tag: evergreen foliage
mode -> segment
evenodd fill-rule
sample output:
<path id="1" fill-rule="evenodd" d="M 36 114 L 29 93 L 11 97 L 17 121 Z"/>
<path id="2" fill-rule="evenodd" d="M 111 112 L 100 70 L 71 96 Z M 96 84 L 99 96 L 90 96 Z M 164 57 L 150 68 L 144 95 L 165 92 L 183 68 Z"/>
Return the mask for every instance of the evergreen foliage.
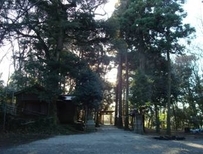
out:
<path id="1" fill-rule="evenodd" d="M 44 87 L 46 91 L 43 98 L 53 103 L 51 107 L 53 116 L 56 116 L 56 108 L 55 103 L 59 94 L 71 94 L 75 96 L 74 103 L 93 109 L 97 109 L 102 106 L 107 109 L 110 102 L 114 101 L 112 97 L 108 92 L 112 93 L 112 89 L 102 78 L 112 66 L 112 62 L 118 66 L 118 72 L 115 90 L 116 111 L 115 115 L 120 115 L 115 121 L 120 128 L 123 124 L 123 114 L 128 114 L 128 96 L 124 98 L 124 90 L 128 95 L 128 81 L 130 82 L 129 93 L 129 100 L 133 108 L 141 109 L 148 106 L 147 114 L 151 114 L 152 120 L 156 121 L 157 131 L 161 123 L 160 112 L 165 112 L 167 106 L 168 116 L 167 127 L 170 127 L 171 113 L 175 121 L 176 127 L 183 126 L 189 120 L 193 125 L 197 127 L 197 122 L 203 113 L 202 92 L 203 89 L 202 80 L 193 64 L 197 59 L 193 56 L 189 56 L 183 55 L 185 52 L 185 46 L 179 42 L 184 38 L 190 43 L 192 34 L 195 30 L 188 24 L 184 24 L 183 19 L 187 16 L 182 7 L 184 1 L 178 0 L 121 0 L 119 1 L 113 14 L 108 20 L 97 20 L 95 10 L 101 5 L 106 3 L 106 0 L 75 0 L 71 1 L 59 0 L 5 0 L 0 2 L 0 46 L 10 42 L 16 45 L 18 49 L 15 48 L 13 55 L 15 71 L 7 88 L 12 88 L 18 90 L 37 84 Z M 175 62 L 171 62 L 170 54 L 180 55 Z M 0 81 L 0 89 L 1 99 L 3 98 L 5 90 Z M 183 105 L 183 109 L 177 107 L 180 101 Z M 100 105 L 103 99 L 104 104 Z"/>
<path id="2" fill-rule="evenodd" d="M 149 79 L 151 78 L 147 76 L 140 71 L 137 71 L 133 79 L 133 82 L 131 86 L 131 93 L 132 95 L 130 101 L 133 103 L 135 103 L 135 107 L 137 108 L 141 108 L 140 107 L 145 105 L 146 103 L 151 101 L 152 90 L 151 86 L 152 88 L 153 81 Z"/>
<path id="3" fill-rule="evenodd" d="M 80 71 L 77 77 L 76 86 L 75 92 L 74 93 L 75 99 L 74 99 L 78 104 L 82 104 L 83 106 L 87 106 L 87 107 L 92 109 L 93 108 L 97 108 L 100 106 L 103 96 L 103 91 L 102 82 L 98 75 L 90 70 L 91 69 L 85 69 Z"/>
<path id="4" fill-rule="evenodd" d="M 20 50 L 16 50 L 13 56 L 14 60 L 15 71 L 12 77 L 12 82 L 17 85 L 17 89 L 19 90 L 31 85 L 39 84 L 45 88 L 44 98 L 51 102 L 51 113 L 54 118 L 56 118 L 56 101 L 59 94 L 66 93 L 65 85 L 68 80 L 72 80 L 74 82 L 73 86 L 77 94 L 77 98 L 83 99 L 78 101 L 95 108 L 102 101 L 102 93 L 98 79 L 92 70 L 102 74 L 105 66 L 109 63 L 108 57 L 105 52 L 103 44 L 105 44 L 107 39 L 105 35 L 105 26 L 104 21 L 95 20 L 95 11 L 98 7 L 106 2 L 106 0 L 98 1 L 93 0 L 81 1 L 72 1 L 72 2 L 61 0 L 41 0 L 21 0 L 13 1 L 3 1 L 1 7 L 1 13 L 0 17 L 2 20 L 0 34 L 0 42 L 3 43 L 9 40 L 15 42 L 18 46 Z M 86 76 L 87 80 L 83 81 L 82 75 Z M 84 98 L 91 94 L 91 99 Z"/>
<path id="5" fill-rule="evenodd" d="M 131 95 L 132 103 L 138 108 L 143 106 L 149 101 L 157 107 L 157 104 L 166 106 L 163 104 L 168 103 L 168 113 L 170 108 L 171 94 L 176 100 L 179 94 L 177 86 L 179 81 L 175 78 L 175 74 L 171 71 L 170 54 L 179 54 L 184 52 L 184 45 L 179 43 L 181 39 L 190 38 L 190 34 L 194 32 L 194 28 L 191 28 L 189 24 L 184 24 L 183 20 L 186 16 L 186 14 L 182 8 L 182 1 L 172 0 L 167 1 L 163 0 L 126 0 L 128 1 L 120 0 L 118 5 L 112 17 L 112 20 L 116 20 L 119 25 L 113 34 L 117 34 L 116 37 L 122 39 L 126 42 L 130 57 L 128 60 L 129 66 L 129 70 L 132 74 L 136 74 L 136 76 L 133 80 Z M 171 115 L 168 115 L 168 123 Z M 166 53 L 167 57 L 164 57 Z M 150 79 L 151 83 L 148 82 Z"/>

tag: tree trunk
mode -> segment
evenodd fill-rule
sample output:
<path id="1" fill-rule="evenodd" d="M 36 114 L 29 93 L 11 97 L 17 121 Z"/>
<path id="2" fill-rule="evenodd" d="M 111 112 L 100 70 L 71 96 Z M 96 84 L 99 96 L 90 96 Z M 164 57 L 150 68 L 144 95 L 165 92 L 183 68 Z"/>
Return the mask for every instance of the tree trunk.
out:
<path id="1" fill-rule="evenodd" d="M 119 105 L 118 100 L 118 79 L 119 79 L 117 74 L 117 83 L 115 91 L 116 95 L 115 104 L 115 116 L 114 125 L 117 126 L 118 126 L 118 116 L 117 118 L 118 114 L 118 103 Z"/>
<path id="2" fill-rule="evenodd" d="M 171 105 L 171 66 L 170 57 L 170 53 L 171 52 L 167 51 L 167 55 L 168 69 L 168 82 L 167 97 L 167 132 L 166 130 L 167 135 L 171 135 L 171 124 L 170 120 L 171 116 L 171 107 L 170 109 Z"/>
<path id="3" fill-rule="evenodd" d="M 122 109 L 122 55 L 123 54 L 119 53 L 119 61 L 118 76 L 118 98 L 119 110 L 118 125 L 116 125 L 120 128 L 124 127 L 123 126 L 123 122 L 122 117 L 123 114 L 122 113 L 123 110 Z"/>
<path id="4" fill-rule="evenodd" d="M 57 125 L 59 122 L 59 120 L 57 114 L 57 104 L 56 106 L 57 100 L 56 102 L 57 98 L 53 98 L 51 103 L 50 106 L 51 104 L 50 109 L 51 110 L 50 113 L 53 120 L 52 123 L 53 125 Z"/>
<path id="5" fill-rule="evenodd" d="M 156 133 L 160 133 L 160 123 L 159 114 L 159 110 L 156 103 L 155 104 L 155 111 L 156 125 Z"/>
<path id="6" fill-rule="evenodd" d="M 98 110 L 97 109 L 95 120 L 95 126 L 98 127 L 100 126 L 100 114 Z"/>
<path id="7" fill-rule="evenodd" d="M 143 133 L 147 132 L 146 131 L 145 128 L 145 115 L 146 114 L 142 113 L 142 125 Z"/>
<path id="8" fill-rule="evenodd" d="M 129 88 L 129 82 L 128 67 L 128 54 L 126 50 L 125 60 L 126 70 L 126 97 L 125 112 L 125 129 L 128 130 L 129 128 L 129 107 L 128 102 Z"/>

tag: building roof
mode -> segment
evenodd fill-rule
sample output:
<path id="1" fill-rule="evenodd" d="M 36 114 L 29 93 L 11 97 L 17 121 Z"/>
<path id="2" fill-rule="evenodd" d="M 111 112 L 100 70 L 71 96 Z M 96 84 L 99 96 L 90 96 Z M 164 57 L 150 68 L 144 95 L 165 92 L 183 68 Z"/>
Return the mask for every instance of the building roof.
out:
<path id="1" fill-rule="evenodd" d="M 23 93 L 35 93 L 36 94 L 40 91 L 44 91 L 45 90 L 44 87 L 41 86 L 37 84 L 29 87 L 27 87 L 21 90 L 14 93 L 15 97 L 16 96 Z"/>
<path id="2" fill-rule="evenodd" d="M 75 96 L 69 95 L 60 95 L 59 98 L 60 100 L 67 101 L 71 101 L 74 97 Z"/>

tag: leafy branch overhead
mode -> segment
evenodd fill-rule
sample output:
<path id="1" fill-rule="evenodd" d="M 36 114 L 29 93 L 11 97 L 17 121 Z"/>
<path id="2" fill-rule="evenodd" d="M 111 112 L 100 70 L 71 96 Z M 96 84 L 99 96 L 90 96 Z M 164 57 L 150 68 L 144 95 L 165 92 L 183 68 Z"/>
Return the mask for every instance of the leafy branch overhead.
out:
<path id="1" fill-rule="evenodd" d="M 78 1 L 74 0 L 72 1 L 40 0 L 21 0 L 11 1 L 2 1 L 0 18 L 2 22 L 0 24 L 0 41 L 1 45 L 7 44 L 9 42 L 13 42 L 13 55 L 15 72 L 12 76 L 10 84 L 16 85 L 17 90 L 20 90 L 26 87 L 38 84 L 44 87 L 47 92 L 44 97 L 51 101 L 52 116 L 56 117 L 56 101 L 59 94 L 75 94 L 82 99 L 77 101 L 96 108 L 101 102 L 103 96 L 101 82 L 97 74 L 103 75 L 106 68 L 110 61 L 104 46 L 109 38 L 105 34 L 106 32 L 105 21 L 95 19 L 95 9 L 104 4 L 107 0 L 101 0 L 97 1 L 93 0 Z M 87 76 L 88 80 L 83 80 L 83 76 Z M 87 96 L 92 98 L 88 100 L 84 100 Z M 83 73 L 87 71 L 90 75 Z"/>
<path id="2" fill-rule="evenodd" d="M 0 46 L 11 44 L 13 55 L 14 73 L 13 73 L 8 86 L 13 87 L 18 90 L 37 84 L 44 87 L 48 91 L 45 98 L 49 98 L 51 101 L 52 116 L 56 116 L 56 102 L 59 94 L 70 94 L 75 96 L 74 102 L 91 108 L 98 108 L 103 107 L 104 111 L 108 109 L 110 103 L 115 103 L 115 121 L 123 125 L 123 120 L 128 126 L 128 111 L 132 108 L 142 108 L 147 106 L 149 111 L 145 115 L 151 122 L 156 121 L 157 131 L 160 124 L 160 112 L 167 112 L 167 126 L 170 128 L 171 119 L 182 119 L 183 123 L 186 124 L 191 114 L 193 118 L 203 114 L 202 96 L 202 78 L 199 74 L 198 66 L 194 65 L 198 59 L 195 56 L 187 55 L 186 51 L 186 47 L 182 40 L 186 40 L 185 42 L 190 43 L 195 29 L 183 21 L 186 16 L 181 0 L 119 0 L 111 17 L 106 20 L 96 19 L 98 8 L 102 7 L 108 0 L 15 0 L 4 0 L 0 2 Z M 108 84 L 105 80 L 106 74 L 112 68 L 117 69 L 117 75 L 116 82 L 112 84 Z M 4 87 L 2 84 L 0 89 L 3 96 Z M 178 120 L 174 120 L 177 126 L 181 125 Z M 183 104 L 183 109 L 178 108 L 179 103 Z M 187 114 L 187 116 L 180 116 L 179 112 Z M 171 58 L 172 54 L 178 56 L 177 58 Z M 125 116 L 125 120 L 121 119 Z"/>
<path id="3" fill-rule="evenodd" d="M 190 40 L 192 35 L 196 30 L 188 24 L 184 24 L 183 19 L 187 16 L 182 7 L 182 1 L 164 0 L 149 0 L 145 1 L 141 0 L 120 0 L 112 16 L 108 21 L 111 25 L 115 25 L 115 29 L 112 28 L 109 32 L 109 35 L 113 36 L 112 40 L 113 48 L 118 50 L 117 61 L 119 64 L 119 68 L 118 72 L 121 72 L 128 67 L 128 71 L 126 74 L 120 73 L 118 79 L 118 90 L 117 94 L 119 95 L 119 91 L 126 88 L 128 83 L 124 83 L 129 77 L 130 81 L 130 100 L 132 105 L 138 108 L 144 106 L 150 102 L 152 107 L 155 106 L 156 112 L 158 112 L 157 103 L 163 108 L 168 103 L 168 113 L 170 113 L 169 109 L 171 108 L 171 96 L 173 100 L 177 100 L 180 94 L 178 86 L 178 80 L 175 73 L 171 67 L 171 63 L 170 54 L 183 54 L 185 51 L 185 46 L 179 42 L 183 39 Z M 117 40 L 121 40 L 125 41 L 127 49 L 121 48 L 121 43 Z M 122 107 L 121 101 L 118 101 L 118 108 Z M 170 115 L 167 115 L 168 119 L 170 120 Z M 125 56 L 125 65 L 123 60 Z M 168 122 L 167 128 L 170 127 Z M 126 57 L 128 62 L 126 65 Z M 126 87 L 122 87 L 122 85 L 126 85 Z M 129 76 L 125 76 L 127 73 Z M 122 112 L 118 113 L 122 115 Z"/>
<path id="4" fill-rule="evenodd" d="M 103 98 L 103 87 L 101 78 L 95 73 L 93 72 L 89 69 L 84 69 L 79 72 L 76 83 L 76 88 L 74 94 L 75 98 L 75 102 L 89 107 L 90 108 L 94 108 L 99 106 Z"/>

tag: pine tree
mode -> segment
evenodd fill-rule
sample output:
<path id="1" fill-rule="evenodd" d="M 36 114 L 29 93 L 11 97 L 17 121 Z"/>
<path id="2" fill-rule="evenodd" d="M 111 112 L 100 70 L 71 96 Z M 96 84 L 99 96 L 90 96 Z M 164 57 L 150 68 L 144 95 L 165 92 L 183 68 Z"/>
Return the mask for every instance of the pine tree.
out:
<path id="1" fill-rule="evenodd" d="M 168 71 L 168 88 L 167 97 L 168 101 L 167 105 L 168 111 L 167 130 L 167 134 L 170 134 L 170 110 L 171 104 L 170 100 L 171 92 L 171 76 L 170 55 L 171 53 L 176 54 L 184 52 L 184 45 L 179 44 L 179 40 L 183 38 L 187 38 L 195 30 L 188 24 L 183 24 L 183 19 L 187 16 L 181 6 L 181 2 L 177 0 L 144 0 L 131 0 L 125 1 L 121 0 L 119 6 L 115 12 L 115 16 L 116 16 L 120 26 L 119 27 L 120 37 L 126 41 L 127 45 L 130 50 L 132 55 L 134 55 L 134 59 L 129 63 L 133 65 L 137 60 L 137 67 L 142 72 L 147 74 L 148 66 L 151 56 L 147 55 L 160 55 L 167 54 L 166 58 L 168 62 L 167 67 L 168 65 L 167 73 Z"/>
<path id="2" fill-rule="evenodd" d="M 97 59 L 93 58 L 96 54 L 94 48 L 86 50 L 88 46 L 92 46 L 101 43 L 104 38 L 99 35 L 103 28 L 102 22 L 96 21 L 94 17 L 94 11 L 100 5 L 106 2 L 105 0 L 99 1 L 92 0 L 84 1 L 79 1 L 73 0 L 72 2 L 60 0 L 49 0 L 51 1 L 43 0 L 20 0 L 16 1 L 3 1 L 1 7 L 1 13 L 0 17 L 2 20 L 0 34 L 0 42 L 2 43 L 7 40 L 16 40 L 19 45 L 19 50 L 14 55 L 15 62 L 20 62 L 15 64 L 16 70 L 15 74 L 19 82 L 21 78 L 23 80 L 18 85 L 24 85 L 19 88 L 32 85 L 37 83 L 45 87 L 47 93 L 44 98 L 51 102 L 51 111 L 55 123 L 57 122 L 56 115 L 56 101 L 58 96 L 62 91 L 61 84 L 64 79 L 71 78 L 75 80 L 77 79 L 77 71 L 81 70 L 89 65 L 89 67 L 97 64 Z M 102 59 L 104 54 L 98 58 Z M 79 55 L 83 52 L 83 56 Z M 96 53 L 102 52 L 101 50 Z"/>

